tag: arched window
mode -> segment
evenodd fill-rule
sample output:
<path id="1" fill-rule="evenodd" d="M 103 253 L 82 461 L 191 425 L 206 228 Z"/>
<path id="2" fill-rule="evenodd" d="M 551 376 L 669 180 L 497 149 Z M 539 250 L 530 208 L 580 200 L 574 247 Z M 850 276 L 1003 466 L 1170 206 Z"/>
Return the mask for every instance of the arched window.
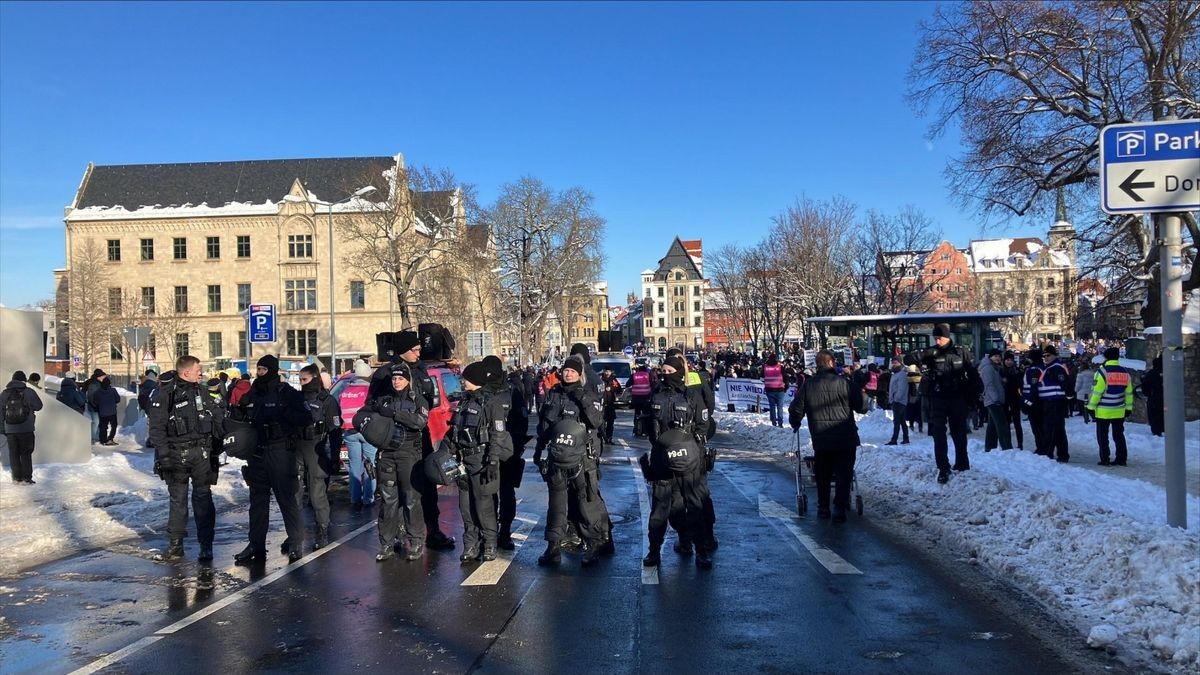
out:
<path id="1" fill-rule="evenodd" d="M 665 349 L 667 346 L 667 338 L 663 337 L 658 337 L 658 345 L 659 349 Z"/>

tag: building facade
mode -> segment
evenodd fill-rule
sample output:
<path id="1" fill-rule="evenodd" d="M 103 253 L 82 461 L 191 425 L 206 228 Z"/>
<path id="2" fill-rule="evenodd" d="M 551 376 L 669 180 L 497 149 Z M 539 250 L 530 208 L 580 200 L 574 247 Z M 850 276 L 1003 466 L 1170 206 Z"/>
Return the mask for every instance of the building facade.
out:
<path id="1" fill-rule="evenodd" d="M 376 353 L 375 333 L 401 329 L 393 288 L 341 263 L 362 244 L 346 235 L 342 224 L 398 190 L 396 176 L 404 170 L 402 156 L 280 160 L 161 165 L 89 166 L 65 216 L 67 268 L 57 273 L 60 318 L 68 319 L 70 352 L 81 357 L 80 369 L 137 370 L 152 360 L 165 369 L 181 354 L 193 354 L 211 369 L 241 358 L 252 362 L 267 353 L 330 364 L 332 352 L 337 354 L 339 372 L 356 358 Z M 247 309 L 252 304 L 275 305 L 275 342 L 247 344 Z M 455 193 L 414 193 L 408 203 L 413 211 L 455 213 Z M 151 337 L 139 354 L 121 339 L 121 327 L 148 327 Z M 63 307 L 69 307 L 69 317 L 61 317 Z"/>
<path id="2" fill-rule="evenodd" d="M 701 348 L 705 345 L 703 291 L 706 285 L 702 268 L 702 250 L 700 240 L 681 241 L 677 236 L 655 269 L 642 271 L 643 306 L 643 332 L 646 349 L 661 350 L 677 346 L 688 350 Z"/>
<path id="3" fill-rule="evenodd" d="M 610 330 L 607 282 L 601 281 L 592 284 L 588 294 L 565 297 L 563 301 L 564 307 L 564 317 L 567 328 L 567 334 L 570 344 L 583 343 L 593 352 L 600 351 L 600 342 L 601 332 Z"/>

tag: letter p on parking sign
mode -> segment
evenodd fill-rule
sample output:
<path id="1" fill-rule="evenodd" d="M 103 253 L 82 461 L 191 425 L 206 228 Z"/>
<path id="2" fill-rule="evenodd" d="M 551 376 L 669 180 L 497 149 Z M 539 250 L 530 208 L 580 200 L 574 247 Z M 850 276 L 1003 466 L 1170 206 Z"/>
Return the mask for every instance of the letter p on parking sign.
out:
<path id="1" fill-rule="evenodd" d="M 272 343 L 276 341 L 275 326 L 275 304 L 250 304 L 247 321 L 247 330 L 250 343 Z"/>

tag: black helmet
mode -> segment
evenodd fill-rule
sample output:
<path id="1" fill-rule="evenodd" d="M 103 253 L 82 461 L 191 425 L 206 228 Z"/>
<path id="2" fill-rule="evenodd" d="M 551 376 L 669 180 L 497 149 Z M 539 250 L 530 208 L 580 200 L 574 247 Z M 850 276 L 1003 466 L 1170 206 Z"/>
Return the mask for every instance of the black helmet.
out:
<path id="1" fill-rule="evenodd" d="M 394 420 L 365 407 L 357 412 L 353 419 L 353 425 L 368 443 L 380 450 L 387 448 L 392 440 Z"/>
<path id="2" fill-rule="evenodd" d="M 248 460 L 254 453 L 258 444 L 257 432 L 251 423 L 233 419 L 228 417 L 225 421 L 225 434 L 222 441 L 222 449 L 228 456 L 244 460 Z"/>

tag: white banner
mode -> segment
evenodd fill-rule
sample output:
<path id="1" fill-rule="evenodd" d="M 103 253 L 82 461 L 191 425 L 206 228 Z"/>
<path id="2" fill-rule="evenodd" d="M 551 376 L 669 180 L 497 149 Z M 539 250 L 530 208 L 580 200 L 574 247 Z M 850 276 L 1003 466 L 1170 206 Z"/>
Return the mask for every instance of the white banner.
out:
<path id="1" fill-rule="evenodd" d="M 765 408 L 768 404 L 764 391 L 764 385 L 762 380 L 758 379 L 732 378 L 723 378 L 721 384 L 725 402 L 740 407 L 745 407 L 753 405 Z"/>

